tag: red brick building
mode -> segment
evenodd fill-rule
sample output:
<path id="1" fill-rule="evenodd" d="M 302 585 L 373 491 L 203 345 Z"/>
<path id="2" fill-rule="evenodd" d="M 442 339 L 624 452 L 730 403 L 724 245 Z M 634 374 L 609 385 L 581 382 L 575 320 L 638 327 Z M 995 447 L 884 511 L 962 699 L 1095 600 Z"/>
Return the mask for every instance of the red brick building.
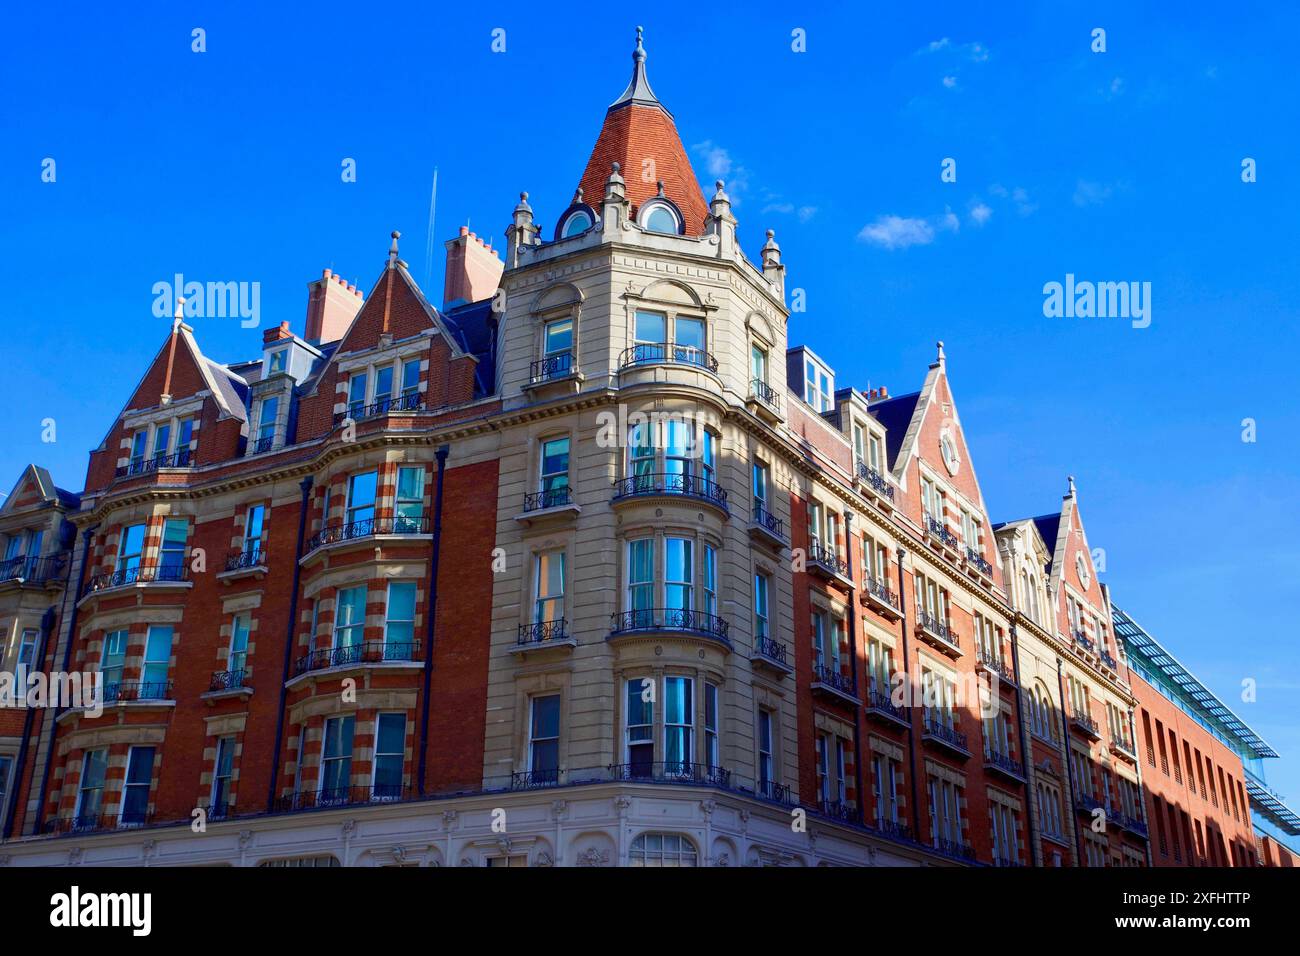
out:
<path id="1" fill-rule="evenodd" d="M 1057 517 L 994 526 L 973 466 L 942 344 L 915 393 L 836 388 L 834 369 L 807 348 L 791 345 L 782 253 L 771 231 L 754 261 L 742 252 L 724 182 L 706 200 L 668 111 L 649 88 L 639 33 L 628 88 L 609 108 L 550 238 L 542 237 L 526 192 L 512 211 L 503 258 L 467 229 L 448 242 L 443 307 L 431 305 L 400 258 L 397 240 L 365 295 L 328 271 L 309 284 L 304 327 L 278 322 L 263 331 L 260 359 L 226 365 L 207 356 L 181 312 L 93 450 L 81 494 L 62 492 L 33 467 L 0 512 L 0 539 L 16 572 L 0 581 L 8 658 L 52 673 L 92 674 L 103 694 L 0 715 L 6 855 L 20 863 L 300 865 L 1132 865 L 1146 863 L 1146 827 L 1121 796 L 1143 793 L 1127 716 L 1140 687 L 1127 682 L 1071 491 Z M 1215 829 L 1249 863 L 1249 817 Z M 1151 704 L 1165 739 L 1190 741 L 1189 730 Z M 1241 772 L 1224 792 L 1247 813 Z M 1033 639 L 1039 664 L 1027 669 L 1021 650 Z M 1101 831 L 1082 825 L 1103 808 Z"/>

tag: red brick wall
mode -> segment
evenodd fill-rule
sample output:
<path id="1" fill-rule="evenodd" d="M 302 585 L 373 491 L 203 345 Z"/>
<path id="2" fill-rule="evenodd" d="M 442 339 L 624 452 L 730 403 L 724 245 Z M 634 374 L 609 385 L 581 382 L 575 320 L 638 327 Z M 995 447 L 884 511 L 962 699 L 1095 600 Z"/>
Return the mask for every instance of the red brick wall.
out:
<path id="1" fill-rule="evenodd" d="M 1135 714 L 1136 742 L 1141 763 L 1153 865 L 1159 866 L 1234 865 L 1251 862 L 1257 853 L 1246 794 L 1244 770 L 1239 757 L 1134 672 L 1130 680 L 1139 704 Z M 1201 774 L 1206 773 L 1205 796 L 1201 795 Z M 1213 787 L 1211 791 L 1207 758 L 1213 769 Z M 1186 757 L 1190 749 L 1192 765 L 1190 774 Z M 1221 779 L 1229 793 L 1221 791 Z"/>

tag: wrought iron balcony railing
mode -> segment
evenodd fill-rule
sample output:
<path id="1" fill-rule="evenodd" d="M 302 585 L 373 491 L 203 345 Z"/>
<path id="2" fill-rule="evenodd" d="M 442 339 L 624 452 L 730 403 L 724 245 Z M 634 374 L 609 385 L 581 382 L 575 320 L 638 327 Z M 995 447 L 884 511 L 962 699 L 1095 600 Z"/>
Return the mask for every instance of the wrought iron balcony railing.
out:
<path id="1" fill-rule="evenodd" d="M 681 495 L 706 501 L 728 512 L 728 493 L 715 480 L 688 474 L 668 474 L 658 473 L 626 477 L 615 482 L 613 501 L 642 496 Z"/>
<path id="2" fill-rule="evenodd" d="M 266 565 L 266 554 L 257 548 L 232 551 L 227 557 L 224 568 L 226 572 L 262 567 Z"/>
<path id="3" fill-rule="evenodd" d="M 1102 665 L 1111 670 L 1117 670 L 1117 661 L 1108 651 L 1103 649 L 1099 654 L 1099 658 Z"/>
<path id="4" fill-rule="evenodd" d="M 133 829 L 149 825 L 153 820 L 153 814 L 147 811 L 135 811 L 129 810 L 120 815 L 106 814 L 80 814 L 54 818 L 44 822 L 43 829 L 45 833 L 54 835 L 99 832 L 123 829 Z"/>
<path id="5" fill-rule="evenodd" d="M 663 343 L 641 343 L 625 349 L 620 355 L 620 368 L 626 368 L 639 365 L 670 363 L 695 366 L 716 373 L 719 366 L 717 359 L 705 350 L 677 345 L 669 346 Z"/>
<path id="6" fill-rule="evenodd" d="M 974 860 L 976 856 L 973 846 L 960 841 L 956 841 L 941 837 L 935 837 L 934 847 L 938 852 L 951 857 L 964 860 Z"/>
<path id="7" fill-rule="evenodd" d="M 274 450 L 277 443 L 277 436 L 273 435 L 267 435 L 255 439 L 252 443 L 252 454 L 262 454 Z"/>
<path id="8" fill-rule="evenodd" d="M 1083 630 L 1075 629 L 1073 635 L 1074 643 L 1079 648 L 1086 652 L 1092 652 L 1095 646 L 1093 641 L 1089 638 Z"/>
<path id="9" fill-rule="evenodd" d="M 346 412 L 335 416 L 336 425 L 347 418 L 359 421 L 394 412 L 402 411 L 407 412 L 423 410 L 424 405 L 419 392 L 412 392 L 404 395 L 383 399 L 367 405 L 359 402 L 350 402 Z"/>
<path id="10" fill-rule="evenodd" d="M 379 535 L 418 535 L 431 533 L 431 521 L 425 517 L 389 516 L 370 518 L 327 527 L 308 539 L 307 551 L 310 552 L 321 546 L 349 540 Z"/>
<path id="11" fill-rule="evenodd" d="M 838 556 L 832 548 L 813 538 L 809 543 L 807 554 L 808 565 L 815 565 L 841 577 L 846 577 L 850 571 L 846 560 Z"/>
<path id="12" fill-rule="evenodd" d="M 725 788 L 730 788 L 731 770 L 702 763 L 686 761 L 673 761 L 651 762 L 647 761 L 612 765 L 609 769 L 613 779 L 631 781 L 643 780 L 655 782 L 678 783 Z"/>
<path id="13" fill-rule="evenodd" d="M 784 521 L 774 515 L 759 503 L 755 503 L 753 510 L 753 523 L 777 538 L 785 541 Z"/>
<path id="14" fill-rule="evenodd" d="M 290 812 L 306 810 L 332 808 L 359 804 L 399 802 L 413 798 L 412 788 L 402 785 L 377 784 L 373 786 L 352 786 L 305 791 L 276 799 L 273 804 L 274 812 Z"/>
<path id="15" fill-rule="evenodd" d="M 105 704 L 160 700 L 170 700 L 172 696 L 173 681 L 166 680 L 162 681 L 119 681 L 103 685 L 103 700 Z"/>
<path id="16" fill-rule="evenodd" d="M 1024 767 L 1023 762 L 1007 754 L 991 750 L 986 750 L 984 756 L 986 764 L 992 767 L 1020 778 L 1024 778 Z"/>
<path id="17" fill-rule="evenodd" d="M 561 782 L 562 772 L 558 767 L 549 769 L 537 769 L 513 773 L 511 780 L 511 790 L 529 790 L 559 786 Z"/>
<path id="18" fill-rule="evenodd" d="M 955 534 L 948 529 L 944 522 L 931 516 L 926 516 L 926 525 L 928 532 L 935 537 L 945 546 L 956 549 L 959 543 Z"/>
<path id="19" fill-rule="evenodd" d="M 530 362 L 529 373 L 529 384 L 539 384 L 568 377 L 573 373 L 573 356 L 571 352 L 565 351 Z"/>
<path id="20" fill-rule="evenodd" d="M 335 667 L 391 662 L 412 662 L 420 660 L 421 641 L 390 643 L 382 641 L 369 641 L 332 648 L 318 649 L 298 659 L 295 665 L 295 676 L 311 671 Z"/>
<path id="21" fill-rule="evenodd" d="M 67 566 L 68 558 L 67 552 L 45 557 L 21 556 L 0 562 L 0 583 L 12 581 L 34 584 L 42 584 L 62 576 Z"/>
<path id="22" fill-rule="evenodd" d="M 724 641 L 728 640 L 729 622 L 716 615 L 688 609 L 672 608 L 654 608 L 619 612 L 611 615 L 611 636 L 640 631 L 665 630 L 683 631 L 706 635 Z"/>
<path id="23" fill-rule="evenodd" d="M 760 634 L 756 639 L 755 650 L 757 654 L 782 666 L 789 666 L 788 657 L 788 648 L 786 644 Z"/>
<path id="24" fill-rule="evenodd" d="M 894 704 L 890 695 L 871 689 L 868 694 L 865 704 L 865 709 L 869 712 L 877 712 L 890 717 L 898 721 L 906 723 L 908 719 L 902 707 Z"/>
<path id="25" fill-rule="evenodd" d="M 885 584 L 868 573 L 864 576 L 863 588 L 866 593 L 896 611 L 901 609 L 898 595 Z"/>
<path id="26" fill-rule="evenodd" d="M 813 674 L 812 678 L 814 683 L 823 685 L 848 696 L 855 696 L 852 677 L 841 672 L 839 664 L 833 663 L 828 665 L 818 660 L 813 662 Z"/>
<path id="27" fill-rule="evenodd" d="M 848 823 L 858 822 L 858 809 L 844 800 L 819 800 L 818 809 L 821 814 L 835 820 Z"/>
<path id="28" fill-rule="evenodd" d="M 1015 676 L 1009 665 L 1005 664 L 999 655 L 983 647 L 976 646 L 976 655 L 978 664 L 999 676 L 999 678 L 1013 684 L 1015 683 Z"/>
<path id="29" fill-rule="evenodd" d="M 776 390 L 764 381 L 756 378 L 750 382 L 750 394 L 764 405 L 776 412 L 780 413 L 780 398 Z"/>
<path id="30" fill-rule="evenodd" d="M 87 593 L 142 583 L 181 583 L 189 580 L 189 565 L 187 560 L 157 564 L 142 564 L 92 576 L 87 587 Z"/>
<path id="31" fill-rule="evenodd" d="M 544 644 L 548 642 L 560 641 L 568 639 L 566 619 L 561 618 L 549 621 L 541 621 L 518 626 L 517 645 L 526 646 Z"/>
<path id="32" fill-rule="evenodd" d="M 1097 722 L 1089 716 L 1084 714 L 1075 714 L 1070 716 L 1071 722 L 1075 727 L 1091 737 L 1097 738 L 1100 736 Z"/>
<path id="33" fill-rule="evenodd" d="M 230 803 L 218 803 L 216 804 L 210 804 L 205 808 L 206 816 L 209 821 L 214 821 L 230 819 L 236 815 L 236 809 L 234 804 Z"/>
<path id="34" fill-rule="evenodd" d="M 993 571 L 992 564 L 978 551 L 968 546 L 966 549 L 967 562 L 976 567 L 979 572 L 986 576 L 991 576 Z"/>
<path id="35" fill-rule="evenodd" d="M 910 826 L 889 818 L 879 817 L 870 822 L 869 826 L 886 836 L 890 838 L 907 842 L 915 842 L 913 831 Z"/>
<path id="36" fill-rule="evenodd" d="M 210 678 L 209 692 L 217 692 L 242 689 L 249 686 L 246 682 L 247 672 L 244 668 L 214 672 Z"/>
<path id="37" fill-rule="evenodd" d="M 894 486 L 879 472 L 862 461 L 857 461 L 857 477 L 864 482 L 876 492 L 891 501 L 895 498 Z"/>
<path id="38" fill-rule="evenodd" d="M 918 611 L 918 623 L 923 630 L 936 637 L 954 648 L 960 648 L 959 636 L 949 625 L 928 611 L 922 609 Z"/>
<path id="39" fill-rule="evenodd" d="M 773 780 L 759 780 L 755 786 L 755 794 L 760 797 L 787 805 L 793 803 L 793 791 L 789 785 L 779 783 Z"/>
<path id="40" fill-rule="evenodd" d="M 188 467 L 191 463 L 191 449 L 183 449 L 171 454 L 157 456 L 147 459 L 137 459 L 132 461 L 125 466 L 117 467 L 115 471 L 115 478 L 136 476 L 155 472 L 161 468 L 179 468 Z"/>
<path id="41" fill-rule="evenodd" d="M 523 509 L 525 513 L 551 508 L 564 507 L 572 504 L 572 489 L 567 486 L 525 494 Z"/>
<path id="42" fill-rule="evenodd" d="M 1123 737 L 1111 734 L 1111 749 L 1126 755 L 1136 761 L 1136 750 L 1133 744 Z"/>
<path id="43" fill-rule="evenodd" d="M 931 717 L 927 717 L 924 722 L 924 735 L 957 749 L 969 753 L 969 749 L 966 734 L 942 722 Z"/>

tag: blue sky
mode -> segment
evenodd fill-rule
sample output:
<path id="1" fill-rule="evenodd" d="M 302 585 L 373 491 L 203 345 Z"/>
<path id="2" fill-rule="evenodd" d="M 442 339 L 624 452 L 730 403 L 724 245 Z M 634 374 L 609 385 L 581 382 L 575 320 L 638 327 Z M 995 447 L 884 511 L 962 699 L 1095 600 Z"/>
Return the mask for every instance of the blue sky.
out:
<path id="1" fill-rule="evenodd" d="M 306 284 L 328 266 L 369 289 L 396 227 L 417 278 L 423 273 L 430 175 L 439 166 L 438 241 L 466 222 L 499 245 L 521 188 L 548 229 L 573 193 L 607 105 L 626 83 L 635 23 L 645 24 L 651 84 L 673 113 L 701 180 L 727 179 L 746 250 L 755 258 L 766 228 L 777 230 L 792 287 L 806 290 L 808 311 L 791 317 L 791 343 L 807 343 L 834 366 L 838 383 L 917 389 L 940 337 L 991 516 L 997 520 L 1054 510 L 1074 473 L 1092 546 L 1105 549 L 1113 596 L 1288 758 L 1268 769 L 1273 786 L 1300 800 L 1300 675 L 1294 650 L 1300 414 L 1291 394 L 1297 339 L 1296 189 L 1286 164 L 1297 157 L 1293 44 L 1300 16 L 1282 4 L 1182 7 L 1173 19 L 1162 4 L 1003 3 L 975 12 L 944 3 L 881 11 L 844 3 L 820 12 L 758 2 L 717 10 L 660 1 L 644 12 L 559 5 L 454 9 L 428 4 L 365 6 L 317 2 L 306 15 L 268 11 L 255 4 L 163 4 L 78 11 L 20 6 L 8 13 L 10 44 L 0 65 L 0 305 L 12 378 L 3 422 L 5 489 L 28 460 L 48 464 L 60 485 L 79 489 L 87 460 L 167 331 L 151 311 L 153 283 L 170 277 L 261 282 L 262 326 L 303 320 Z M 1086 280 L 1151 282 L 1153 323 L 1044 317 L 1042 286 L 1069 273 Z M 232 319 L 194 320 L 206 352 L 227 362 L 257 355 L 261 336 Z M 42 418 L 57 420 L 57 443 L 40 442 Z M 957 183 L 939 181 L 944 157 L 957 159 Z M 1258 182 L 1241 182 L 1242 158 L 1258 161 Z M 207 53 L 191 53 L 192 28 L 206 29 Z M 1107 52 L 1090 52 L 1092 28 L 1106 29 Z M 340 181 L 344 157 L 357 160 L 357 183 Z M 1245 678 L 1258 681 L 1258 702 L 1239 700 Z M 41 183 L 43 158 L 56 159 L 57 182 Z M 439 298 L 443 257 L 438 249 L 431 298 Z M 1257 442 L 1242 442 L 1244 418 L 1256 420 Z M 806 30 L 807 52 L 791 51 L 794 29 Z M 506 53 L 491 52 L 496 27 L 505 29 Z"/>

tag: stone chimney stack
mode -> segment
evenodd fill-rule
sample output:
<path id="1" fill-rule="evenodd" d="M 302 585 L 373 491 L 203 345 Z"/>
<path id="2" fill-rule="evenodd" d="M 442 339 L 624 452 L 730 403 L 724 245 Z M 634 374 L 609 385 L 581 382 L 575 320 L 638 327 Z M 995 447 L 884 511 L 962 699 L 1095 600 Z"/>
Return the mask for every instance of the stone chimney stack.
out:
<path id="1" fill-rule="evenodd" d="M 317 344 L 340 340 L 363 304 L 363 295 L 355 286 L 348 283 L 329 269 L 324 269 L 321 278 L 308 284 L 309 295 L 304 338 L 308 341 Z"/>
<path id="2" fill-rule="evenodd" d="M 480 238 L 462 226 L 457 237 L 444 243 L 447 253 L 444 287 L 444 309 L 463 303 L 479 301 L 493 297 L 499 287 L 504 268 L 504 264 L 495 251 Z"/>

